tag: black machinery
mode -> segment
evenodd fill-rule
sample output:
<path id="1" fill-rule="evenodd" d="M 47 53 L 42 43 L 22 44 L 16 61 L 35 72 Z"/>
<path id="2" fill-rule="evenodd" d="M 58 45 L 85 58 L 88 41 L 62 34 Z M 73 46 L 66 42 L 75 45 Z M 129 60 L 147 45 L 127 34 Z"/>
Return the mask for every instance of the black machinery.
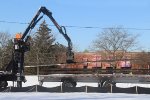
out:
<path id="1" fill-rule="evenodd" d="M 56 27 L 58 30 L 64 37 L 67 40 L 68 44 L 68 49 L 66 54 L 67 56 L 66 62 L 69 63 L 75 62 L 74 61 L 74 53 L 72 51 L 72 44 L 71 40 L 67 34 L 66 35 L 66 30 L 64 26 L 59 26 L 59 25 L 53 17 L 51 12 L 45 7 L 41 7 L 36 14 L 28 26 L 25 31 L 22 35 L 23 36 L 16 36 L 18 37 L 14 39 L 14 47 L 11 61 L 10 62 L 6 68 L 6 71 L 2 72 L 0 72 L 0 87 L 7 87 L 8 84 L 7 81 L 17 81 L 17 87 L 22 87 L 22 82 L 25 81 L 24 70 L 24 53 L 28 51 L 29 51 L 30 41 L 30 36 L 28 36 L 29 31 L 33 29 L 38 22 L 43 18 L 43 14 L 41 17 L 40 14 L 43 13 L 45 15 L 47 15 Z"/>

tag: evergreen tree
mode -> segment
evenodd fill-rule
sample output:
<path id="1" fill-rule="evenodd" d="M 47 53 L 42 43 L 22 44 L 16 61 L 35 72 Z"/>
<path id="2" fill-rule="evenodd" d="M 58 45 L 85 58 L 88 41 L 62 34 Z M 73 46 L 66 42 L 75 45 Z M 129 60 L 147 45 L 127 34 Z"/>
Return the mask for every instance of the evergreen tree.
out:
<path id="1" fill-rule="evenodd" d="M 35 38 L 34 37 L 35 46 L 39 53 L 50 53 L 50 51 L 52 47 L 53 44 L 54 46 L 55 39 L 53 35 L 51 34 L 51 30 L 52 29 L 48 28 L 48 26 L 44 20 L 40 25 L 39 29 L 37 30 Z"/>
<path id="2" fill-rule="evenodd" d="M 35 37 L 34 36 L 32 42 L 31 40 L 31 45 L 30 50 L 26 59 L 27 59 L 26 62 L 26 64 L 30 65 L 30 64 L 32 60 L 32 64 L 35 65 L 38 63 L 39 64 L 47 64 L 52 63 L 53 53 L 52 54 L 53 50 L 52 48 L 53 46 L 55 41 L 55 37 L 52 35 L 51 30 L 46 23 L 45 19 L 40 25 L 40 26 L 37 31 Z"/>

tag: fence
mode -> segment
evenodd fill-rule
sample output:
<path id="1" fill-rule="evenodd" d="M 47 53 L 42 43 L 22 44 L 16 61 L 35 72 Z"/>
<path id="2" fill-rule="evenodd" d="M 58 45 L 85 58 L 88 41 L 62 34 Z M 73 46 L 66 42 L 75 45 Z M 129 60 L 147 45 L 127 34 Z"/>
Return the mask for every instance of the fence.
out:
<path id="1" fill-rule="evenodd" d="M 150 88 L 146 88 L 135 86 L 137 87 L 123 88 L 113 86 L 107 87 L 93 87 L 89 86 L 75 87 L 64 87 L 60 86 L 54 87 L 49 88 L 40 86 L 38 85 L 34 85 L 32 86 L 19 88 L 17 87 L 8 87 L 4 89 L 5 88 L 1 88 L 0 91 L 1 92 L 43 92 L 58 93 L 73 92 L 78 92 L 93 93 L 123 93 L 138 94 L 150 94 Z"/>

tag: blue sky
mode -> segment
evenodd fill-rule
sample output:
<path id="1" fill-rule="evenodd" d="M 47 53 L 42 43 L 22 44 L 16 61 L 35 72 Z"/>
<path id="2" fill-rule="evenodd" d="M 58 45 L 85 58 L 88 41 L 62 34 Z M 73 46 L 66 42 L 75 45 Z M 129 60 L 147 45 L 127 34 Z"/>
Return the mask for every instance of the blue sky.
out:
<path id="1" fill-rule="evenodd" d="M 0 31 L 6 31 L 13 35 L 18 32 L 24 32 L 24 31 L 27 26 L 26 24 L 3 23 L 1 21 L 16 22 L 30 22 L 33 17 L 41 5 L 42 6 L 46 6 L 53 14 L 53 16 L 60 25 L 73 26 L 79 26 L 84 27 L 88 26 L 95 27 L 100 27 L 98 28 L 93 28 L 67 27 L 67 31 L 75 47 L 76 48 L 81 51 L 88 48 L 92 43 L 93 40 L 96 39 L 97 34 L 101 32 L 103 30 L 100 28 L 104 28 L 116 26 L 122 26 L 126 28 L 127 28 L 150 29 L 150 0 L 1 0 L 0 7 L 0 11 L 1 13 L 0 17 Z M 150 50 L 150 30 L 136 30 L 130 29 L 129 32 L 135 34 L 139 34 L 140 36 L 138 40 L 140 45 L 140 46 L 144 47 L 144 49 L 149 50 Z M 65 40 L 63 38 L 54 27 L 49 27 L 54 30 L 55 35 L 58 41 L 63 44 L 67 44 Z M 47 21 L 47 24 L 52 25 L 51 21 L 46 17 L 43 18 Z M 36 30 L 38 26 L 34 29 Z"/>

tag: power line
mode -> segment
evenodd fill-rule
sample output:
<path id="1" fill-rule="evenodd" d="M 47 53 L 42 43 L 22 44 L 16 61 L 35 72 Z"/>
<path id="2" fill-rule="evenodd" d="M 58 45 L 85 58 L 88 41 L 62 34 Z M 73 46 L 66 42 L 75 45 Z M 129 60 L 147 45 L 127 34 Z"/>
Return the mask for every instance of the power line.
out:
<path id="1" fill-rule="evenodd" d="M 8 21 L 4 21 L 0 20 L 0 23 L 4 23 L 17 24 L 30 24 L 28 23 L 18 22 Z"/>
<path id="2" fill-rule="evenodd" d="M 65 27 L 74 28 L 78 28 L 91 29 L 108 29 L 113 27 L 104 27 L 90 26 L 79 26 L 69 25 L 65 25 Z M 4 23 L 8 24 L 6 23 L 11 24 L 28 24 L 30 23 L 24 22 L 20 22 L 12 21 L 8 21 L 0 20 L 0 23 Z M 150 29 L 148 28 L 120 28 L 122 29 L 135 30 L 143 30 L 150 31 Z M 50 26 L 55 26 L 53 25 L 47 25 Z M 38 23 L 37 25 L 39 25 Z"/>

